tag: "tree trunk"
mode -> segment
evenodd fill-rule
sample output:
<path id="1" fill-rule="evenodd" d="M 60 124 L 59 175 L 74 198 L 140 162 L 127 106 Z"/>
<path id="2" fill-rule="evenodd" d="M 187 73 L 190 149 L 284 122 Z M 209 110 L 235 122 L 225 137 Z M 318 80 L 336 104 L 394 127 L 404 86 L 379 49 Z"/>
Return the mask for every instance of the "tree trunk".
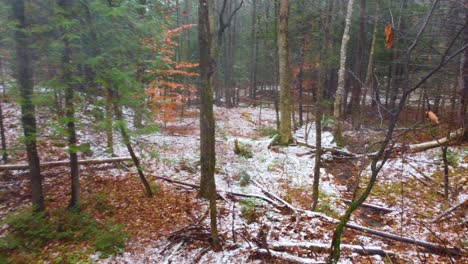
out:
<path id="1" fill-rule="evenodd" d="M 24 132 L 26 149 L 30 173 L 30 178 L 32 194 L 33 211 L 44 211 L 45 207 L 42 188 L 42 181 L 40 171 L 40 163 L 36 143 L 36 129 L 35 106 L 33 102 L 33 74 L 31 62 L 30 45 L 27 31 L 29 27 L 26 20 L 25 11 L 24 0 L 11 0 L 13 16 L 17 23 L 14 29 L 14 38 L 16 46 L 16 75 L 21 97 L 21 119 Z"/>
<path id="2" fill-rule="evenodd" d="M 4 79 L 3 62 L 1 56 L 0 59 L 0 78 L 1 82 L 0 84 L 2 88 L 2 92 L 0 95 L 0 135 L 1 139 L 2 155 L 2 159 L 5 163 L 7 161 L 8 157 L 7 147 L 5 135 L 5 130 L 3 116 L 3 111 L 2 107 L 4 102 L 4 98 L 5 90 L 6 89 Z"/>
<path id="3" fill-rule="evenodd" d="M 145 189 L 145 193 L 147 197 L 152 197 L 153 195 L 152 191 L 148 182 L 145 176 L 139 159 L 135 153 L 131 144 L 130 136 L 128 132 L 128 129 L 126 125 L 125 119 L 123 118 L 122 111 L 119 104 L 120 98 L 119 94 L 115 92 L 115 96 L 113 91 L 111 91 L 110 98 L 113 99 L 115 97 L 114 110 L 117 119 L 117 123 L 123 140 L 135 166 L 139 175 L 141 181 Z"/>
<path id="4" fill-rule="evenodd" d="M 279 0 L 279 29 L 277 38 L 278 40 L 279 75 L 280 83 L 280 93 L 279 104 L 280 116 L 279 145 L 286 145 L 292 142 L 291 125 L 291 91 L 289 61 L 288 31 L 289 1 L 289 0 Z"/>
<path id="5" fill-rule="evenodd" d="M 303 32 L 302 34 L 303 34 L 301 42 L 301 45 L 299 57 L 299 72 L 297 76 L 298 94 L 298 108 L 299 122 L 299 126 L 302 127 L 303 123 L 303 73 L 304 69 L 305 53 L 306 37 Z"/>
<path id="6" fill-rule="evenodd" d="M 105 107 L 105 126 L 106 140 L 107 150 L 110 154 L 114 155 L 113 144 L 113 130 L 112 123 L 113 125 L 112 118 L 112 95 L 111 97 L 112 92 L 110 87 L 110 84 L 106 84 L 105 93 L 105 100 L 106 98 Z"/>
<path id="7" fill-rule="evenodd" d="M 340 56 L 340 66 L 338 74 L 338 85 L 334 102 L 334 117 L 339 119 L 342 115 L 342 109 L 344 104 L 345 104 L 344 100 L 346 68 L 347 52 L 347 48 L 350 36 L 349 37 L 349 32 L 351 23 L 351 19 L 353 11 L 353 6 L 354 0 L 349 0 L 347 7 L 347 12 L 345 22 L 345 26 L 341 45 Z"/>
<path id="8" fill-rule="evenodd" d="M 365 22 L 366 18 L 366 0 L 360 0 L 360 17 L 357 44 L 356 60 L 355 61 L 355 73 L 358 79 L 358 80 L 354 79 L 351 98 L 352 128 L 356 130 L 360 128 L 361 124 L 361 108 L 360 104 L 361 94 L 362 87 L 365 80 L 364 58 L 365 56 L 364 51 L 366 44 Z"/>
<path id="9" fill-rule="evenodd" d="M 464 131 L 464 139 L 468 141 L 468 118 L 467 114 L 468 108 L 468 49 L 464 49 L 463 59 L 462 82 L 462 86 L 460 90 L 460 104 L 458 114 L 459 125 Z M 468 27 L 465 25 L 464 32 L 464 37 L 465 43 L 468 43 Z M 468 12 L 465 8 L 465 18 L 468 24 Z"/>
<path id="10" fill-rule="evenodd" d="M 77 138 L 76 134 L 75 123 L 74 92 L 72 84 L 72 63 L 70 42 L 67 35 L 71 33 L 66 31 L 66 28 L 62 28 L 63 40 L 64 47 L 62 52 L 62 67 L 63 73 L 62 80 L 65 86 L 65 109 L 68 143 L 68 148 L 70 163 L 71 189 L 71 198 L 68 207 L 71 209 L 79 209 L 80 197 L 80 192 L 79 171 L 77 151 Z M 71 19 L 70 15 L 71 15 L 70 11 L 71 3 L 67 0 L 60 0 L 58 5 L 62 8 L 63 14 L 63 18 L 66 20 Z"/>
<path id="11" fill-rule="evenodd" d="M 369 58 L 367 68 L 365 82 L 366 86 L 362 98 L 361 106 L 364 107 L 366 106 L 366 97 L 368 92 L 372 93 L 371 94 L 371 106 L 374 107 L 377 105 L 379 91 L 376 89 L 379 88 L 375 85 L 374 76 L 374 69 L 375 53 L 375 49 L 377 37 L 378 22 L 380 15 L 380 0 L 376 0 L 376 8 L 374 22 L 374 26 L 372 36 L 372 40 L 369 54 Z M 365 111 L 361 111 L 361 117 L 363 112 Z"/>
<path id="12" fill-rule="evenodd" d="M 315 144 L 316 146 L 315 159 L 314 176 L 313 185 L 312 206 L 312 210 L 315 211 L 318 203 L 319 190 L 320 174 L 321 161 L 322 147 L 321 143 L 322 141 L 322 128 L 321 124 L 322 110 L 322 92 L 324 81 L 324 77 L 320 76 L 321 82 L 317 88 L 316 101 L 315 117 L 316 135 L 316 140 Z M 323 73 L 325 71 L 321 70 Z"/>
<path id="13" fill-rule="evenodd" d="M 252 13 L 252 25 L 251 38 L 252 42 L 251 51 L 251 70 L 250 83 L 251 81 L 250 88 L 250 98 L 254 100 L 256 97 L 257 74 L 257 57 L 258 47 L 258 43 L 257 16 L 257 0 L 252 0 L 252 6 L 253 4 Z"/>
<path id="14" fill-rule="evenodd" d="M 199 91 L 201 101 L 200 110 L 200 146 L 201 178 L 199 196 L 208 199 L 210 203 L 210 208 L 211 244 L 214 251 L 220 250 L 217 226 L 216 193 L 216 189 L 214 173 L 215 165 L 215 122 L 213 112 L 213 97 L 211 83 L 211 79 L 216 70 L 216 65 L 211 53 L 212 49 L 212 37 L 209 20 L 210 12 L 213 2 L 212 0 L 199 0 L 199 12 L 198 35 L 200 54 L 200 61 L 199 65 L 201 84 Z"/>

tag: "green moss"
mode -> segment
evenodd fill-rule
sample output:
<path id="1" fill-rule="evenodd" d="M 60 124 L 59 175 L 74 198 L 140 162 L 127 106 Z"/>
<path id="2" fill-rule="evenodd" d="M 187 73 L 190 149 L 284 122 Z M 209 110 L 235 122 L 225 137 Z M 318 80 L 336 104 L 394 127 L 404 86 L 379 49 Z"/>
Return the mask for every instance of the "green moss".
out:
<path id="1" fill-rule="evenodd" d="M 257 205 L 253 199 L 244 199 L 240 201 L 241 209 L 241 216 L 246 219 L 247 223 L 249 224 L 255 222 L 261 214 L 260 213 L 257 209 Z"/>
<path id="2" fill-rule="evenodd" d="M 260 127 L 258 130 L 259 134 L 263 137 L 267 137 L 272 138 L 278 135 L 278 131 L 274 128 L 270 127 Z"/>
<path id="3" fill-rule="evenodd" d="M 42 258 L 48 256 L 40 256 L 44 254 L 43 247 L 51 243 L 60 245 L 58 251 L 59 255 L 51 259 L 53 263 L 87 263 L 88 257 L 91 252 L 86 250 L 75 251 L 71 250 L 76 243 L 80 241 L 91 241 L 94 246 L 94 250 L 101 251 L 103 256 L 107 256 L 115 254 L 121 253 L 125 245 L 125 242 L 128 236 L 123 230 L 122 226 L 113 224 L 112 222 L 100 223 L 84 212 L 65 210 L 62 209 L 51 212 L 49 217 L 45 212 L 33 214 L 31 208 L 26 208 L 9 214 L 1 224 L 8 224 L 8 234 L 0 239 L 0 263 L 14 263 L 18 262 L 32 263 L 37 262 L 37 258 Z M 12 255 L 16 256 L 14 260 L 10 259 Z"/>

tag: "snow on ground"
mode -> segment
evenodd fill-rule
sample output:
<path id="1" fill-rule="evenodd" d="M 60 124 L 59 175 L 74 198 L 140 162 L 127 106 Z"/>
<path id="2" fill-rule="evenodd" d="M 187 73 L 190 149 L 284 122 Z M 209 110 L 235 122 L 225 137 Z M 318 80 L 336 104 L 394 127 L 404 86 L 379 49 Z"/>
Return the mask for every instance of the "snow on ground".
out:
<path id="1" fill-rule="evenodd" d="M 311 204 L 297 199 L 295 192 L 307 196 L 311 194 L 315 158 L 312 149 L 302 146 L 276 147 L 268 148 L 272 138 L 262 134 L 262 129 L 275 127 L 276 114 L 272 109 L 249 107 L 230 109 L 215 106 L 216 130 L 216 183 L 219 190 L 230 191 L 263 196 L 262 188 L 288 201 L 295 207 L 308 210 Z M 256 221 L 249 223 L 242 215 L 243 204 L 241 199 L 236 202 L 227 199 L 218 203 L 220 210 L 219 225 L 220 233 L 232 241 L 234 232 L 237 236 L 236 243 L 226 242 L 226 249 L 220 252 L 204 251 L 204 248 L 175 243 L 163 238 L 150 244 L 140 244 L 138 239 L 129 241 L 128 250 L 120 256 L 98 261 L 104 263 L 192 263 L 195 256 L 199 256 L 199 263 L 264 263 L 260 261 L 248 259 L 257 245 L 249 239 L 256 236 L 262 224 L 269 227 L 268 242 L 289 243 L 308 242 L 330 244 L 334 224 L 312 215 L 298 216 L 283 213 L 262 201 L 251 199 L 258 214 Z M 199 183 L 199 121 L 196 114 L 190 117 L 163 124 L 158 132 L 134 136 L 133 144 L 141 158 L 145 171 L 150 175 L 161 176 L 191 183 Z M 419 205 L 404 195 L 383 197 L 375 193 L 367 202 L 383 205 L 396 210 L 391 213 L 377 217 L 365 212 L 355 213 L 351 219 L 361 225 L 374 224 L 376 229 L 421 239 L 428 239 L 438 227 L 433 225 L 421 228 L 421 214 L 433 207 L 439 212 L 447 208 L 438 202 L 429 202 Z M 407 154 L 390 159 L 379 176 L 377 185 L 382 186 L 400 184 L 408 192 L 420 192 L 407 185 L 412 178 L 424 179 L 424 175 L 431 176 L 441 169 L 440 150 L 435 149 L 419 153 Z M 347 192 L 347 186 L 340 185 L 335 176 L 321 168 L 321 200 L 336 217 L 344 212 L 346 204 L 339 199 Z M 81 122 L 89 129 L 78 129 L 79 142 L 89 142 L 93 157 L 110 157 L 105 148 L 105 133 L 94 124 L 93 120 L 87 116 Z M 390 251 L 393 243 L 358 233 L 346 242 L 368 246 L 379 246 Z M 294 139 L 314 145 L 315 140 L 315 128 L 313 123 L 294 132 Z M 114 131 L 115 155 L 128 156 L 126 148 L 122 143 L 118 131 Z M 457 157 L 458 168 L 467 168 L 466 158 L 468 150 L 459 148 L 450 148 L 455 153 L 459 153 Z M 367 258 L 351 253 L 342 257 L 341 263 L 366 262 Z M 233 150 L 235 140 L 252 154 L 251 158 L 237 156 Z M 398 253 L 404 260 L 416 260 L 419 253 L 416 248 L 412 247 L 405 252 Z M 331 133 L 325 130 L 322 135 L 322 145 L 331 148 L 336 147 Z M 12 142 L 21 136 L 18 122 L 12 121 L 12 132 L 7 135 Z M 102 177 L 118 177 L 121 173 L 120 169 L 95 172 Z M 459 239 L 464 235 L 448 232 L 435 231 L 444 239 Z M 11 119 L 16 120 L 12 106 L 4 111 Z M 385 263 L 381 256 L 371 256 L 372 263 Z M 319 254 L 314 257 L 318 261 L 324 261 L 327 254 Z M 458 200 L 466 199 L 467 191 L 463 188 Z M 56 151 L 61 150 L 66 156 L 65 147 L 50 146 Z M 58 158 L 44 153 L 43 158 L 50 160 Z M 45 128 L 44 133 L 51 133 L 52 128 Z M 130 119 L 131 115 L 127 110 L 126 114 Z M 206 219 L 204 225 L 210 226 Z"/>

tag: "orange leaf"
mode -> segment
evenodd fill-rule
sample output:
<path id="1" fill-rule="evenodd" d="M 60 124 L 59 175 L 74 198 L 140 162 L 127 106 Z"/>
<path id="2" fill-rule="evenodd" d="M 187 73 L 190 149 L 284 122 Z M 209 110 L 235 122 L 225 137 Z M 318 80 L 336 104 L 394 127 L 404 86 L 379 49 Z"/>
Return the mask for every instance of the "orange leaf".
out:
<path id="1" fill-rule="evenodd" d="M 433 123 L 436 125 L 439 125 L 439 120 L 437 116 L 431 111 L 427 111 L 426 114 L 426 118 L 427 118 Z"/>
<path id="2" fill-rule="evenodd" d="M 387 24 L 385 28 L 385 36 L 386 38 L 385 47 L 389 49 L 392 48 L 393 44 L 393 33 L 391 24 Z"/>

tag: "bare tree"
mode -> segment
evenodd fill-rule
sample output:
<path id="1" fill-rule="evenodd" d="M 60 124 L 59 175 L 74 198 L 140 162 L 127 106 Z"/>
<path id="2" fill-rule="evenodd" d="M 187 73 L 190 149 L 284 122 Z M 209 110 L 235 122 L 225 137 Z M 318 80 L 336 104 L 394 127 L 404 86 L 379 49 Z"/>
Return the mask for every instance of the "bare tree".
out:
<path id="1" fill-rule="evenodd" d="M 345 75 L 347 55 L 347 49 L 348 43 L 350 38 L 349 33 L 351 22 L 351 16 L 352 18 L 354 0 L 349 0 L 347 7 L 347 12 L 345 22 L 345 27 L 342 39 L 340 54 L 340 65 L 338 75 L 338 85 L 334 102 L 334 118 L 340 118 L 342 113 L 342 109 L 344 104 L 345 82 Z"/>
<path id="2" fill-rule="evenodd" d="M 199 90 L 201 103 L 200 108 L 200 146 L 201 168 L 201 178 L 199 196 L 208 199 L 210 204 L 211 234 L 211 244 L 214 251 L 220 250 L 217 226 L 217 218 L 216 199 L 217 197 L 214 173 L 215 165 L 215 122 L 213 112 L 213 94 L 211 84 L 211 79 L 216 69 L 215 61 L 212 55 L 212 36 L 210 26 L 210 6 L 214 2 L 211 0 L 199 0 L 199 14 L 198 35 L 200 54 L 200 64 L 199 62 L 201 84 Z"/>
<path id="3" fill-rule="evenodd" d="M 468 47 L 467 42 L 463 47 L 456 51 L 451 55 L 447 57 L 447 53 L 455 42 L 453 40 L 447 48 L 447 51 L 438 65 L 430 71 L 412 87 L 410 89 L 410 78 L 408 70 L 404 71 L 405 76 L 404 77 L 405 82 L 403 88 L 403 93 L 396 110 L 390 117 L 388 124 L 388 130 L 379 150 L 372 160 L 370 165 L 371 173 L 369 181 L 366 187 L 360 196 L 349 204 L 349 206 L 340 220 L 334 232 L 331 247 L 330 257 L 329 261 L 333 263 L 337 263 L 340 256 L 341 235 L 343 230 L 350 218 L 352 213 L 366 200 L 372 189 L 377 179 L 377 177 L 380 171 L 386 163 L 390 156 L 393 148 L 396 142 L 393 138 L 393 133 L 400 114 L 406 104 L 406 100 L 409 98 L 410 94 L 420 87 L 424 83 L 435 73 L 438 71 L 456 56 L 461 53 Z M 405 55 L 405 61 L 404 66 L 407 67 L 410 62 L 412 52 L 418 43 L 439 1 L 440 0 L 436 0 L 433 4 L 411 45 L 407 49 Z"/>

